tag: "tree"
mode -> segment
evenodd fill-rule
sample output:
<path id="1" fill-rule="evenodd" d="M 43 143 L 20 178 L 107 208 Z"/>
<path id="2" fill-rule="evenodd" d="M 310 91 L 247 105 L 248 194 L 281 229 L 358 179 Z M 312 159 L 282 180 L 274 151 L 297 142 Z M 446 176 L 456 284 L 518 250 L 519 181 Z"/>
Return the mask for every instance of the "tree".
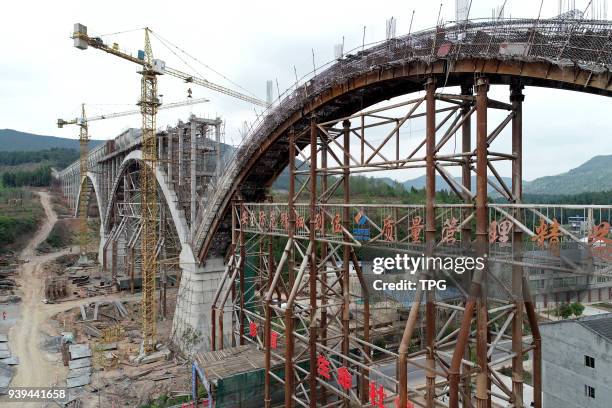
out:
<path id="1" fill-rule="evenodd" d="M 2 174 L 2 184 L 6 187 L 14 187 L 29 186 L 38 187 L 49 186 L 52 178 L 51 173 L 51 168 L 48 166 L 42 166 L 30 171 L 6 172 Z"/>
<path id="2" fill-rule="evenodd" d="M 574 315 L 577 317 L 581 315 L 582 315 L 583 312 L 585 308 L 586 307 L 579 302 L 575 302 L 570 305 L 569 306 L 572 311 L 573 315 Z"/>
<path id="3" fill-rule="evenodd" d="M 573 314 L 573 310 L 570 306 L 570 305 L 566 303 L 562 303 L 558 308 L 557 313 L 558 316 L 562 317 L 562 319 L 568 319 Z"/>

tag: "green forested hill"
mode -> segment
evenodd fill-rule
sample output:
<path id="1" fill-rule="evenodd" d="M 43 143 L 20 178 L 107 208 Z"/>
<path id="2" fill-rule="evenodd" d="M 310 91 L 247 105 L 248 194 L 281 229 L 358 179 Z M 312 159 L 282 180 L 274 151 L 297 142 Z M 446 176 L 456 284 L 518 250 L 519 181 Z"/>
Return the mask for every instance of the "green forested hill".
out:
<path id="1" fill-rule="evenodd" d="M 35 151 L 56 148 L 79 149 L 79 141 L 76 139 L 70 139 L 58 137 L 41 135 L 18 131 L 11 129 L 0 129 L 0 151 Z M 92 148 L 104 142 L 100 140 L 91 140 L 89 146 Z"/>
<path id="2" fill-rule="evenodd" d="M 612 190 L 612 155 L 595 156 L 583 164 L 562 174 L 538 178 L 524 184 L 524 192 L 527 194 L 546 194 L 567 195 L 588 192 L 596 192 Z"/>

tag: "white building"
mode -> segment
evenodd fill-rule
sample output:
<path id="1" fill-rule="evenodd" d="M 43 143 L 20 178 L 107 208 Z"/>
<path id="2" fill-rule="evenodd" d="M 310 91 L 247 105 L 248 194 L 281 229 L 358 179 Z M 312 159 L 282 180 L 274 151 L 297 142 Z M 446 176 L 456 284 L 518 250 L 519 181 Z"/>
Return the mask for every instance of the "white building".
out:
<path id="1" fill-rule="evenodd" d="M 608 408 L 612 407 L 612 313 L 599 315 L 590 316 L 572 320 L 565 320 L 541 325 L 543 370 L 543 408 Z"/>

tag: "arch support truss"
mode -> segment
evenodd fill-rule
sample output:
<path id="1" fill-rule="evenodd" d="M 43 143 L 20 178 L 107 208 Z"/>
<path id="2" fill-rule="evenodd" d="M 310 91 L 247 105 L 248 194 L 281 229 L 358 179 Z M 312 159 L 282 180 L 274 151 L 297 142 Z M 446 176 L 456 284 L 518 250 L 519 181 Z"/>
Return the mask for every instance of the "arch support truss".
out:
<path id="1" fill-rule="evenodd" d="M 530 205 L 522 203 L 522 84 L 511 84 L 509 102 L 490 99 L 488 77 L 479 76 L 458 95 L 439 92 L 433 78 L 425 84 L 425 96 L 327 122 L 311 118 L 309 127 L 288 130 L 290 184 L 287 194 L 274 202 L 244 202 L 237 196 L 232 205 L 232 242 L 228 266 L 212 305 L 212 349 L 223 349 L 223 312 L 232 310 L 232 346 L 252 344 L 265 351 L 265 407 L 273 406 L 275 389 L 284 389 L 284 407 L 412 406 L 489 407 L 492 399 L 523 408 L 524 358 L 531 358 L 535 407 L 542 407 L 541 343 L 528 273 L 546 265 L 571 274 L 605 273 L 606 260 L 594 254 L 588 261 L 567 263 L 568 250 L 593 250 L 588 228 L 579 235 L 564 226 L 572 215 L 582 212 L 592 227 L 610 219 L 611 206 Z M 364 195 L 357 175 L 410 170 L 425 170 L 425 192 L 420 203 L 391 202 L 391 197 L 404 197 L 391 186 L 388 203 Z M 380 258 L 387 256 L 398 261 L 379 276 Z M 410 273 L 398 265 L 406 258 L 419 262 Z M 511 366 L 511 386 L 503 382 L 502 367 Z M 500 168 L 511 169 L 512 179 L 500 177 Z M 415 192 L 405 196 L 413 201 L 419 197 Z M 440 193 L 438 182 L 451 192 Z"/>

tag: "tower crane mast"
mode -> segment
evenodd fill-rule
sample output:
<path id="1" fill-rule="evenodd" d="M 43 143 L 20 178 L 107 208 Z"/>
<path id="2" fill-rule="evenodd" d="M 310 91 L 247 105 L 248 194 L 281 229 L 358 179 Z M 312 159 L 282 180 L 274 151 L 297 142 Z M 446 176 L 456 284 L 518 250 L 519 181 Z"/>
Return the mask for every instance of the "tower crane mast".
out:
<path id="1" fill-rule="evenodd" d="M 160 73 L 154 62 L 149 36 L 149 31 L 146 27 L 145 32 L 144 62 L 141 73 L 141 95 L 139 103 L 142 117 L 142 163 L 140 175 L 141 191 L 141 216 L 142 298 L 141 305 L 143 340 L 142 353 L 148 353 L 155 350 L 157 334 L 157 309 L 155 293 L 156 279 L 158 265 L 157 256 L 158 225 L 157 220 L 158 212 L 156 171 L 157 160 L 156 116 L 160 103 L 157 90 L 157 77 Z"/>

